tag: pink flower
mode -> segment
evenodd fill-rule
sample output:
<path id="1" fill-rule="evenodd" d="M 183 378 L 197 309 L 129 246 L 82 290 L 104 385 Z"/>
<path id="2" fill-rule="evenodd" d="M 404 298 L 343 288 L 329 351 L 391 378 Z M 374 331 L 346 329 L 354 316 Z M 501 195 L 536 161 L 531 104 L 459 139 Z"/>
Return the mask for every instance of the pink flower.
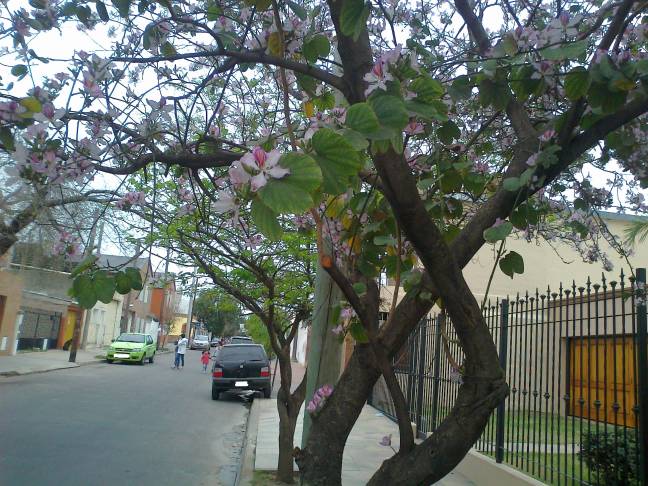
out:
<path id="1" fill-rule="evenodd" d="M 537 160 L 539 156 L 539 153 L 535 153 L 537 154 L 534 154 L 527 159 L 526 163 L 529 167 L 533 167 L 537 164 Z"/>
<path id="2" fill-rule="evenodd" d="M 390 434 L 388 435 L 383 437 L 379 443 L 379 445 L 384 446 L 391 446 L 392 434 Z"/>
<path id="3" fill-rule="evenodd" d="M 340 323 L 339 325 L 335 327 L 330 331 L 337 335 L 339 335 L 343 333 L 344 332 L 344 328 Z"/>
<path id="4" fill-rule="evenodd" d="M 551 129 L 548 129 L 538 137 L 541 142 L 546 142 L 551 140 L 556 134 L 555 130 Z"/>
<path id="5" fill-rule="evenodd" d="M 308 404 L 306 408 L 307 411 L 312 414 L 313 413 L 317 410 L 317 405 L 312 399 Z"/>
<path id="6" fill-rule="evenodd" d="M 265 152 L 262 148 L 257 146 L 252 152 L 244 155 L 240 160 L 244 167 L 248 169 L 254 174 L 250 180 L 252 192 L 255 192 L 267 184 L 268 179 L 273 178 L 279 179 L 289 174 L 290 170 L 277 165 L 281 156 L 278 150 L 273 150 L 269 152 Z"/>
<path id="7" fill-rule="evenodd" d="M 420 134 L 424 132 L 424 128 L 422 124 L 421 123 L 414 120 L 413 120 L 405 127 L 404 132 L 409 135 L 413 135 Z"/>
<path id="8" fill-rule="evenodd" d="M 324 384 L 317 392 L 318 395 L 324 398 L 327 398 L 331 396 L 333 392 L 333 387 L 329 384 Z"/>
<path id="9" fill-rule="evenodd" d="M 212 203 L 212 208 L 215 212 L 220 213 L 226 213 L 238 209 L 235 199 L 234 195 L 227 191 L 223 190 L 218 192 L 219 198 L 217 202 Z"/>
<path id="10" fill-rule="evenodd" d="M 498 217 L 495 221 L 493 225 L 490 227 L 495 228 L 496 228 L 502 225 L 505 221 Z"/>
<path id="11" fill-rule="evenodd" d="M 240 186 L 245 184 L 249 182 L 251 178 L 247 171 L 243 167 L 240 161 L 235 161 L 230 167 L 228 171 L 231 183 L 236 186 Z"/>
<path id="12" fill-rule="evenodd" d="M 351 319 L 355 314 L 354 310 L 349 307 L 345 307 L 347 308 L 342 309 L 340 313 L 340 315 L 341 319 L 346 321 L 347 320 Z"/>
<path id="13" fill-rule="evenodd" d="M 386 82 L 394 79 L 387 70 L 388 64 L 383 58 L 377 60 L 369 73 L 365 74 L 364 79 L 369 85 L 365 91 L 365 95 L 368 95 L 375 90 L 379 88 L 385 90 L 387 89 Z"/>

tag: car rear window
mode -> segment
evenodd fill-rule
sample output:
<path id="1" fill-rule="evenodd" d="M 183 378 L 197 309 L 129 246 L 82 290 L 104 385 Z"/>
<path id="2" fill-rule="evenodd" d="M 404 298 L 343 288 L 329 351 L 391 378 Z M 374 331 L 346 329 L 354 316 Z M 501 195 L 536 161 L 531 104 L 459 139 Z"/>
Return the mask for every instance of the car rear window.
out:
<path id="1" fill-rule="evenodd" d="M 267 360 L 265 353 L 261 347 L 253 345 L 249 345 L 247 346 L 233 346 L 231 347 L 227 346 L 221 349 L 219 357 L 223 360 Z"/>

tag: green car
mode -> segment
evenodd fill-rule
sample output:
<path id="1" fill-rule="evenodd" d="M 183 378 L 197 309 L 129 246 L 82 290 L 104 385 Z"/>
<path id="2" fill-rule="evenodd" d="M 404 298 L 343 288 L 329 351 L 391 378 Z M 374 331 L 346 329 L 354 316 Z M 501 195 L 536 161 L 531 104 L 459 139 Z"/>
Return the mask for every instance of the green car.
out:
<path id="1" fill-rule="evenodd" d="M 146 358 L 149 362 L 153 364 L 156 350 L 156 346 L 151 335 L 140 333 L 122 333 L 117 339 L 113 340 L 112 345 L 107 349 L 106 359 L 109 364 L 115 361 L 127 361 L 136 362 L 142 366 Z"/>

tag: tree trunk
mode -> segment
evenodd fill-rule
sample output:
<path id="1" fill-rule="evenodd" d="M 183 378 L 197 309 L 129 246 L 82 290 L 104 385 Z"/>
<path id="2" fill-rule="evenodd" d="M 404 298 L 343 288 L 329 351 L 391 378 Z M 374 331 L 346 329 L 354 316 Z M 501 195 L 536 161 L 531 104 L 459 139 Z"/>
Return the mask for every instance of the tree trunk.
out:
<path id="1" fill-rule="evenodd" d="M 343 453 L 346 441 L 380 373 L 373 362 L 371 350 L 368 345 L 358 345 L 354 350 L 349 363 L 339 380 L 332 396 L 327 400 L 325 405 L 314 418 L 306 449 L 297 453 L 296 460 L 299 466 L 303 485 L 312 486 L 334 486 L 341 485 L 341 476 Z"/>
<path id="2" fill-rule="evenodd" d="M 294 483 L 293 457 L 294 441 L 294 435 L 299 409 L 295 412 L 291 413 L 290 407 L 283 400 L 277 399 L 277 407 L 279 414 L 279 453 L 277 469 L 277 479 L 282 482 L 287 483 Z"/>
<path id="3" fill-rule="evenodd" d="M 290 391 L 292 386 L 292 369 L 290 359 L 290 342 L 280 350 L 277 357 L 280 369 L 281 382 L 277 397 L 277 408 L 279 415 L 279 436 L 278 440 L 279 452 L 277 471 L 278 480 L 285 483 L 294 483 L 294 434 L 299 413 L 305 396 L 306 376 L 291 395 Z"/>

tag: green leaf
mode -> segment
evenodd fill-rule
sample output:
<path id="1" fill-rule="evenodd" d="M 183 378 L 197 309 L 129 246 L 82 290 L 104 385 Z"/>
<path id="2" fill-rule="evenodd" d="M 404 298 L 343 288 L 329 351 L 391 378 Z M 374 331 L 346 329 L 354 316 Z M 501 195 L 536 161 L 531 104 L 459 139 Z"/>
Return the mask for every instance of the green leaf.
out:
<path id="1" fill-rule="evenodd" d="M 369 145 L 367 138 L 359 132 L 349 129 L 342 129 L 338 131 L 351 145 L 355 151 L 363 151 L 367 149 Z"/>
<path id="2" fill-rule="evenodd" d="M 471 97 L 472 88 L 469 76 L 465 75 L 461 75 L 456 78 L 448 89 L 448 92 L 454 101 L 458 101 L 467 99 Z"/>
<path id="3" fill-rule="evenodd" d="M 509 56 L 514 56 L 518 51 L 518 46 L 517 42 L 513 36 L 513 35 L 509 34 L 504 37 L 501 43 L 501 46 L 506 54 Z"/>
<path id="4" fill-rule="evenodd" d="M 330 42 L 326 36 L 322 34 L 318 34 L 303 43 L 302 52 L 307 61 L 312 64 L 320 57 L 324 58 L 327 57 L 330 51 Z"/>
<path id="5" fill-rule="evenodd" d="M 460 190 L 462 186 L 463 180 L 460 173 L 454 169 L 450 169 L 445 171 L 439 181 L 439 186 L 442 191 L 446 194 L 456 192 Z"/>
<path id="6" fill-rule="evenodd" d="M 21 77 L 25 76 L 28 72 L 28 69 L 26 65 L 19 64 L 12 67 L 11 72 L 11 74 L 17 77 Z"/>
<path id="7" fill-rule="evenodd" d="M 106 304 L 108 304 L 112 302 L 115 291 L 115 279 L 109 276 L 106 271 L 99 271 L 94 274 L 92 279 L 94 290 L 98 300 Z"/>
<path id="8" fill-rule="evenodd" d="M 0 128 L 0 143 L 2 143 L 3 147 L 7 151 L 15 151 L 15 143 L 13 134 L 10 128 L 4 126 Z"/>
<path id="9" fill-rule="evenodd" d="M 442 84 L 429 76 L 425 74 L 414 79 L 410 84 L 409 89 L 413 92 L 417 94 L 417 100 L 425 103 L 429 103 L 435 100 L 439 100 L 445 92 Z"/>
<path id="10" fill-rule="evenodd" d="M 365 284 L 361 282 L 358 282 L 353 284 L 353 288 L 356 292 L 360 296 L 366 293 L 367 289 Z"/>
<path id="11" fill-rule="evenodd" d="M 322 128 L 315 133 L 312 138 L 312 145 L 317 155 L 315 157 L 321 169 L 323 180 L 323 191 L 332 195 L 337 195 L 347 190 L 349 186 L 349 181 L 352 176 L 356 176 L 358 172 L 363 166 L 363 160 L 350 143 L 341 135 L 327 128 Z"/>
<path id="12" fill-rule="evenodd" d="M 338 0 L 343 2 L 342 8 L 340 14 L 340 27 L 343 34 L 357 40 L 361 33 L 366 29 L 366 25 L 370 12 L 370 4 L 365 4 L 364 0 Z"/>
<path id="13" fill-rule="evenodd" d="M 131 290 L 131 280 L 128 275 L 122 272 L 115 273 L 115 288 L 118 293 L 123 295 L 128 294 Z"/>
<path id="14" fill-rule="evenodd" d="M 498 241 L 503 240 L 512 232 L 513 226 L 509 221 L 505 221 L 498 225 L 484 230 L 483 235 L 485 241 L 492 243 Z"/>
<path id="15" fill-rule="evenodd" d="M 168 41 L 161 45 L 161 52 L 164 56 L 168 57 L 172 57 L 176 55 L 177 55 L 177 51 L 173 45 L 169 42 Z"/>
<path id="16" fill-rule="evenodd" d="M 97 1 L 96 6 L 97 13 L 98 15 L 102 21 L 107 22 L 110 20 L 108 12 L 105 4 L 101 1 Z"/>
<path id="17" fill-rule="evenodd" d="M 72 290 L 75 297 L 82 308 L 87 309 L 94 307 L 98 299 L 95 291 L 92 279 L 87 275 L 80 275 L 74 279 Z"/>
<path id="18" fill-rule="evenodd" d="M 77 276 L 94 265 L 94 264 L 99 258 L 95 255 L 88 255 L 73 269 L 71 273 L 71 277 L 75 277 Z"/>
<path id="19" fill-rule="evenodd" d="M 258 229 L 269 239 L 275 241 L 281 238 L 283 231 L 277 220 L 277 214 L 274 212 L 259 199 L 253 199 L 251 207 L 251 217 Z"/>
<path id="20" fill-rule="evenodd" d="M 507 275 L 512 279 L 515 273 L 522 274 L 524 273 L 524 262 L 523 257 L 514 251 L 510 251 L 505 257 L 500 260 L 499 266 L 503 273 Z"/>
<path id="21" fill-rule="evenodd" d="M 566 75 L 564 84 L 566 97 L 573 101 L 579 99 L 587 93 L 591 82 L 589 72 L 583 67 L 580 66 L 573 69 Z"/>
<path id="22" fill-rule="evenodd" d="M 357 321 L 355 321 L 350 324 L 349 331 L 352 337 L 359 343 L 365 343 L 369 342 L 369 340 L 365 330 L 361 323 Z"/>
<path id="23" fill-rule="evenodd" d="M 299 19 L 303 21 L 307 19 L 307 13 L 305 9 L 301 6 L 295 2 L 290 0 L 287 0 L 287 4 L 293 12 Z"/>
<path id="24" fill-rule="evenodd" d="M 409 116 L 402 99 L 396 97 L 391 95 L 377 95 L 370 98 L 369 102 L 381 125 L 395 130 L 399 132 L 409 123 Z"/>
<path id="25" fill-rule="evenodd" d="M 585 53 L 588 45 L 587 39 L 566 44 L 559 47 L 543 49 L 539 51 L 541 55 L 544 59 L 557 61 L 569 59 L 576 59 Z"/>
<path id="26" fill-rule="evenodd" d="M 247 6 L 252 7 L 256 7 L 258 11 L 262 12 L 268 9 L 272 3 L 271 0 L 244 0 L 244 2 Z"/>
<path id="27" fill-rule="evenodd" d="M 130 285 L 133 290 L 143 290 L 143 285 L 142 278 L 139 270 L 135 268 L 129 267 L 124 270 L 124 272 L 128 277 L 130 281 Z"/>
<path id="28" fill-rule="evenodd" d="M 279 161 L 279 165 L 290 170 L 290 174 L 281 179 L 270 179 L 258 192 L 260 199 L 272 210 L 277 213 L 301 213 L 313 207 L 314 203 L 311 193 L 321 186 L 322 180 L 322 172 L 313 158 L 304 154 L 291 152 L 283 155 Z"/>
<path id="29" fill-rule="evenodd" d="M 37 98 L 33 97 L 28 97 L 20 100 L 19 104 L 26 108 L 29 112 L 34 113 L 38 113 L 42 111 L 42 107 L 41 103 Z"/>
<path id="30" fill-rule="evenodd" d="M 414 116 L 418 116 L 423 119 L 439 121 L 443 122 L 447 120 L 447 108 L 445 104 L 437 100 L 429 103 L 426 103 L 414 100 L 405 100 L 405 106 L 410 115 Z"/>
<path id="31" fill-rule="evenodd" d="M 119 14 L 122 18 L 128 18 L 129 14 L 130 7 L 131 1 L 129 0 L 112 0 L 112 3 L 114 7 L 118 10 Z"/>
<path id="32" fill-rule="evenodd" d="M 453 121 L 449 120 L 446 122 L 437 129 L 437 135 L 442 142 L 447 145 L 451 144 L 454 139 L 458 139 L 461 135 L 461 132 L 457 125 Z"/>
<path id="33" fill-rule="evenodd" d="M 518 191 L 522 185 L 522 184 L 519 177 L 510 177 L 505 179 L 504 180 L 502 184 L 502 185 L 505 190 L 512 192 Z"/>
<path id="34" fill-rule="evenodd" d="M 212 4 L 208 6 L 206 14 L 208 22 L 209 21 L 217 21 L 223 13 L 223 12 L 222 8 L 218 5 L 216 4 Z"/>
<path id="35" fill-rule="evenodd" d="M 350 128 L 366 135 L 376 132 L 380 127 L 380 125 L 377 117 L 370 105 L 365 102 L 353 104 L 347 111 L 346 118 L 346 125 Z"/>
<path id="36" fill-rule="evenodd" d="M 393 236 L 387 235 L 378 235 L 380 236 L 375 236 L 373 240 L 374 245 L 379 246 L 395 246 L 397 245 L 397 241 Z"/>

